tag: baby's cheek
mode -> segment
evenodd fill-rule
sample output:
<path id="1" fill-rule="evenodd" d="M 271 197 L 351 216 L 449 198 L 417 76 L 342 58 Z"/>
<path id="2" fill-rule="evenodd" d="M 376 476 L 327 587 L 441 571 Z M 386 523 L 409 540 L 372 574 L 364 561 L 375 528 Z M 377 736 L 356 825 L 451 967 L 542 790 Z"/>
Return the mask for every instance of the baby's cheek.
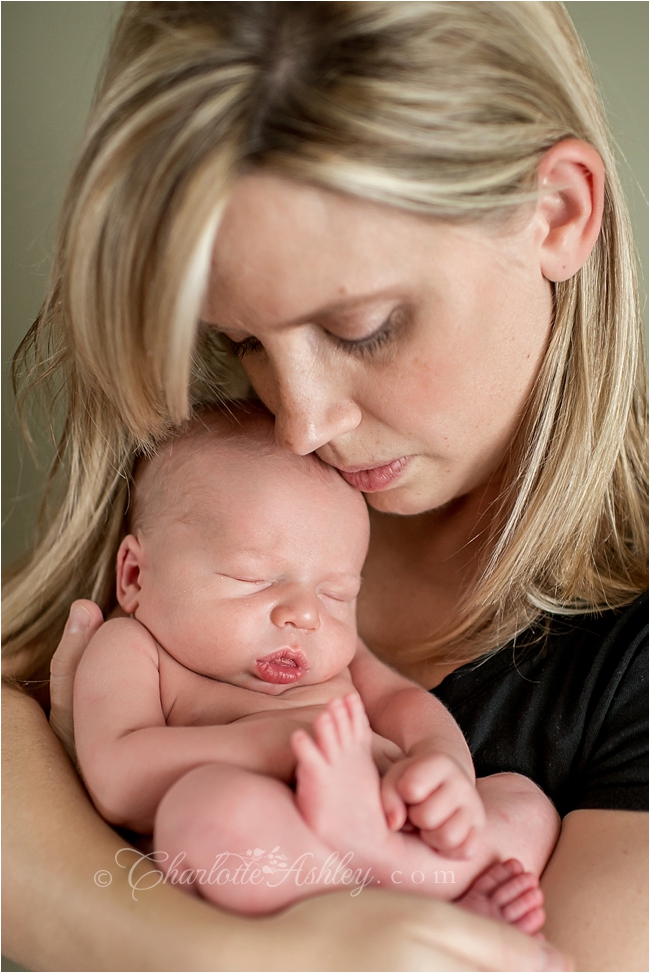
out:
<path id="1" fill-rule="evenodd" d="M 358 637 L 354 618 L 348 618 L 345 622 L 334 620 L 330 630 L 325 633 L 325 641 L 330 657 L 333 671 L 340 671 L 351 663 L 356 653 Z"/>
<path id="2" fill-rule="evenodd" d="M 265 612 L 253 603 L 254 599 L 237 600 L 233 603 L 222 605 L 212 613 L 209 625 L 204 636 L 214 642 L 221 657 L 235 667 L 240 663 L 248 661 L 251 654 L 256 655 L 264 645 L 270 626 L 265 620 Z"/>
<path id="3" fill-rule="evenodd" d="M 356 602 L 342 601 L 331 598 L 323 598 L 322 603 L 324 612 L 333 619 L 345 626 L 350 626 L 355 627 L 356 623 Z"/>

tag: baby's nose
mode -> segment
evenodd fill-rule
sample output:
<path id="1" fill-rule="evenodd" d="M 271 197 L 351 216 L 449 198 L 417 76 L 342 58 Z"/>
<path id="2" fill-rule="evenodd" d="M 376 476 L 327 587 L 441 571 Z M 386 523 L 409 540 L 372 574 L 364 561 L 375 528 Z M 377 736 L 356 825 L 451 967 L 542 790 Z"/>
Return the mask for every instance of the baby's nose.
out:
<path id="1" fill-rule="evenodd" d="M 281 628 L 289 626 L 306 631 L 317 631 L 320 627 L 320 620 L 319 607 L 316 595 L 302 589 L 294 588 L 287 591 L 274 607 L 271 612 L 271 620 L 276 627 Z"/>

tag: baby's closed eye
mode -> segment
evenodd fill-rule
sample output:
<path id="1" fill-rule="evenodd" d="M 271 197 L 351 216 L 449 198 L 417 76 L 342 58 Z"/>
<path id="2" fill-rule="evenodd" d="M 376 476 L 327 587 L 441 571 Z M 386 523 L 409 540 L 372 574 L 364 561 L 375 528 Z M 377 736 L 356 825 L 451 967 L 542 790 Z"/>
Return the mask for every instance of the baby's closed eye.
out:
<path id="1" fill-rule="evenodd" d="M 235 594 L 239 593 L 243 594 L 252 590 L 262 590 L 272 584 L 269 580 L 240 577 L 224 574 L 217 574 L 217 578 L 220 586 L 227 593 L 231 592 Z"/>
<path id="2" fill-rule="evenodd" d="M 319 596 L 331 600 L 344 603 L 354 601 L 357 597 L 359 593 L 361 583 L 360 579 L 351 580 L 340 584 L 334 584 L 320 587 L 318 592 Z"/>

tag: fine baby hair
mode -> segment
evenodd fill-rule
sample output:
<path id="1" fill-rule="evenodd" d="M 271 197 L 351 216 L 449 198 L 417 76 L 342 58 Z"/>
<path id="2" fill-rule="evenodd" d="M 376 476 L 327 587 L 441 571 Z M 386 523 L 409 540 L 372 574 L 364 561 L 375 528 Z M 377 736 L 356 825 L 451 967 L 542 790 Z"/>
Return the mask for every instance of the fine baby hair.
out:
<path id="1" fill-rule="evenodd" d="M 156 525 L 161 517 L 176 513 L 184 495 L 192 481 L 192 459 L 202 458 L 206 451 L 219 452 L 223 464 L 228 464 L 228 452 L 219 447 L 228 446 L 251 458 L 251 476 L 255 477 L 256 461 L 261 456 L 271 456 L 279 451 L 274 439 L 273 417 L 267 410 L 253 402 L 239 403 L 233 402 L 227 408 L 216 406 L 197 408 L 191 417 L 176 427 L 163 439 L 140 456 L 135 463 L 124 530 L 132 531 L 150 524 Z M 324 463 L 314 454 L 302 457 L 282 453 L 283 462 L 299 475 L 315 476 L 335 484 L 341 493 L 352 491 L 333 468 Z"/>

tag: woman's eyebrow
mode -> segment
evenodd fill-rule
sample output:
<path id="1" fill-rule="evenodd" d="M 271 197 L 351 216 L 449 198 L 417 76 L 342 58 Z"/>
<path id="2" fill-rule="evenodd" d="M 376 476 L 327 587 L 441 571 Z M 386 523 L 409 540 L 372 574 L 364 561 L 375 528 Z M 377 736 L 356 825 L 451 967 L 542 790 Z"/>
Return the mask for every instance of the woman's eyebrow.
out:
<path id="1" fill-rule="evenodd" d="M 382 291 L 374 292 L 370 294 L 350 296 L 330 303 L 319 309 L 297 318 L 286 323 L 289 324 L 300 324 L 319 319 L 330 317 L 343 311 L 349 310 L 361 305 L 388 299 L 396 296 L 395 288 L 389 288 Z"/>
<path id="2" fill-rule="evenodd" d="M 328 318 L 362 305 L 389 299 L 399 296 L 395 286 L 367 294 L 350 296 L 329 303 L 320 308 L 281 323 L 289 326 L 300 325 Z M 216 320 L 210 321 L 201 318 L 200 324 L 227 331 L 229 326 L 222 325 Z M 244 322 L 238 322 L 242 327 Z"/>

